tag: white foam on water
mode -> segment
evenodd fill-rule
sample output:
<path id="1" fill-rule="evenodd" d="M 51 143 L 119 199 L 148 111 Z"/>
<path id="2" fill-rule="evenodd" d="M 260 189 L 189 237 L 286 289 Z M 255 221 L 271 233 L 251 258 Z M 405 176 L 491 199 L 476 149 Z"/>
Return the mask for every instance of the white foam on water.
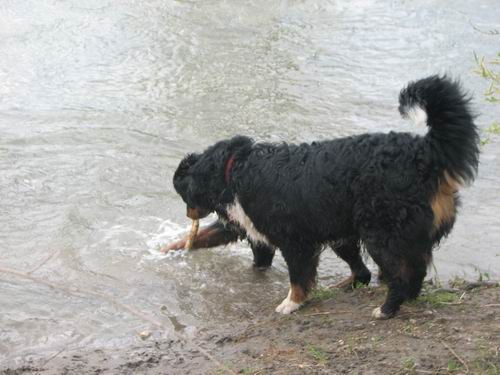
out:
<path id="1" fill-rule="evenodd" d="M 168 243 L 176 240 L 189 231 L 190 226 L 182 226 L 168 219 L 161 222 L 157 230 L 149 235 L 149 239 L 146 240 L 147 250 L 147 254 L 143 255 L 143 260 L 159 260 L 183 257 L 185 255 L 186 251 L 182 249 L 180 250 L 175 250 L 164 253 L 159 250 Z"/>
<path id="2" fill-rule="evenodd" d="M 156 231 L 147 234 L 146 244 L 147 248 L 147 254 L 142 258 L 149 261 L 154 260 L 159 260 L 184 257 L 187 253 L 185 249 L 178 250 L 174 250 L 164 253 L 160 251 L 162 247 L 187 235 L 191 228 L 191 224 L 181 225 L 168 219 L 165 220 L 157 218 L 160 223 Z M 214 213 L 206 219 L 206 223 L 212 223 L 217 217 Z M 205 223 L 200 223 L 200 227 L 205 225 Z"/>

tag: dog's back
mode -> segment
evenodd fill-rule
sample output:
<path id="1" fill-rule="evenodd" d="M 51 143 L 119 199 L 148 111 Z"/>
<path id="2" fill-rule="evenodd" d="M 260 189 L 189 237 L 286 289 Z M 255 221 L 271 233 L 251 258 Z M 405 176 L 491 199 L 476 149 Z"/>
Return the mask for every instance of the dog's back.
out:
<path id="1" fill-rule="evenodd" d="M 276 222 L 287 223 L 288 231 L 282 233 L 284 237 L 303 236 L 306 232 L 318 242 L 346 237 L 366 230 L 391 232 L 412 241 L 430 237 L 432 243 L 436 243 L 452 229 L 458 204 L 458 187 L 474 178 L 478 162 L 478 135 L 469 106 L 469 99 L 462 92 L 458 83 L 443 77 L 433 76 L 410 84 L 402 90 L 399 98 L 401 115 L 430 128 L 424 137 L 408 133 L 366 134 L 309 144 L 293 145 L 255 144 L 238 178 L 253 183 L 247 201 L 252 201 L 252 207 L 247 206 L 261 227 L 273 227 Z"/>

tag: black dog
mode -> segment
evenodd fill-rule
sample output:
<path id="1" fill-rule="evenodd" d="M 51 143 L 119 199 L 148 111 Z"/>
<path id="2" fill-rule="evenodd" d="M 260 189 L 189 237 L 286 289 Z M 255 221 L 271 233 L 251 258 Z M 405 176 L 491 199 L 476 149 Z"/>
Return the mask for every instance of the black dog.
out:
<path id="1" fill-rule="evenodd" d="M 372 312 L 375 318 L 389 318 L 395 314 L 404 300 L 418 297 L 432 254 L 432 249 L 453 227 L 459 203 L 458 190 L 460 186 L 473 180 L 477 171 L 479 152 L 479 138 L 469 106 L 470 99 L 462 92 L 459 84 L 445 77 L 433 76 L 409 84 L 399 95 L 399 110 L 402 116 L 427 124 L 429 131 L 424 137 L 407 133 L 367 134 L 301 145 L 254 143 L 250 138 L 239 136 L 216 143 L 201 154 L 189 154 L 180 164 L 174 176 L 174 186 L 187 205 L 189 218 L 203 218 L 214 211 L 225 221 L 237 226 L 254 244 L 261 244 L 264 249 L 279 248 L 288 266 L 291 286 L 287 297 L 275 310 L 287 314 L 298 309 L 315 283 L 319 254 L 323 245 L 334 243 L 334 251 L 349 264 L 355 281 L 370 282 L 370 273 L 359 256 L 361 242 L 378 265 L 388 285 L 388 294 L 384 304 Z"/>

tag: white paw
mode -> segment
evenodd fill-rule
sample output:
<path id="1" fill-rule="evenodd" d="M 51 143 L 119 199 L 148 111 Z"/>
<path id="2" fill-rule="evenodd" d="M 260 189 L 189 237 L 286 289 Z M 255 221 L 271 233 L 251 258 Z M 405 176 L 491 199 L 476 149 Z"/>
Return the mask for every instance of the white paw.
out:
<path id="1" fill-rule="evenodd" d="M 376 307 L 372 312 L 372 317 L 376 319 L 388 319 L 389 317 L 388 315 L 382 312 L 381 307 Z"/>
<path id="2" fill-rule="evenodd" d="M 294 302 L 288 297 L 283 300 L 283 302 L 274 310 L 277 312 L 283 314 L 289 314 L 294 311 L 298 310 L 300 308 L 301 304 Z"/>

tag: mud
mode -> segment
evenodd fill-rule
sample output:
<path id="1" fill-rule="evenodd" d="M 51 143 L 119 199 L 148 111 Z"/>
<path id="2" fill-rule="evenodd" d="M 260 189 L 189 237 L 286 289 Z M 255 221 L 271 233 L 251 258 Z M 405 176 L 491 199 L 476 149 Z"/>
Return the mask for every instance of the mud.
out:
<path id="1" fill-rule="evenodd" d="M 351 290 L 324 290 L 317 294 L 297 313 L 287 316 L 276 315 L 269 306 L 260 307 L 254 318 L 220 326 L 214 326 L 192 339 L 180 336 L 164 340 L 146 339 L 143 345 L 119 350 L 64 351 L 40 360 L 28 362 L 17 368 L 3 368 L 0 373 L 5 375 L 28 374 L 232 374 L 440 374 L 498 374 L 500 369 L 500 289 L 497 282 L 467 283 L 455 280 L 451 288 L 444 289 L 429 285 L 418 300 L 404 305 L 401 311 L 394 319 L 379 321 L 371 319 L 371 311 L 383 301 L 386 287 L 370 287 Z"/>

